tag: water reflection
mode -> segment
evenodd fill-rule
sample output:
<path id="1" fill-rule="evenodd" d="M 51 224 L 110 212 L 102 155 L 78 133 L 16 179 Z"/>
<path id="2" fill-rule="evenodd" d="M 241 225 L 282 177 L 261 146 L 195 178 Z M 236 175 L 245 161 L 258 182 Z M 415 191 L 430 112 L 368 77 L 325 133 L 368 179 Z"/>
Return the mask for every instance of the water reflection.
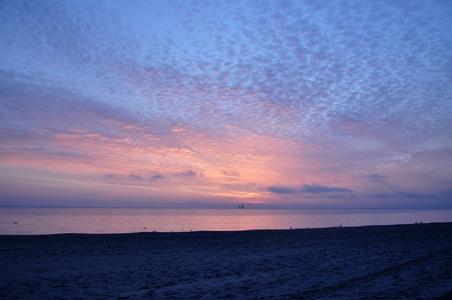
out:
<path id="1" fill-rule="evenodd" d="M 116 209 L 56 208 L 0 208 L 0 234 L 43 234 L 66 233 L 114 233 L 147 232 L 156 231 L 160 232 L 203 231 L 213 231 L 265 229 L 316 228 L 325 227 L 401 224 L 408 224 L 418 222 L 452 222 L 452 210 L 302 210 L 236 209 L 232 210 L 218 209 Z"/>

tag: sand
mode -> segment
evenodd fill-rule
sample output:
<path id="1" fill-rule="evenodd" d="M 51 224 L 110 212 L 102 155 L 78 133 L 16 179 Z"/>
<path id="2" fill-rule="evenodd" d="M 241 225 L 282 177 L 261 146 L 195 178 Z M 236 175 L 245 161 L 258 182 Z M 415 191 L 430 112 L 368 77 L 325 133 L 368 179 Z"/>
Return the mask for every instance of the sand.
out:
<path id="1" fill-rule="evenodd" d="M 452 291 L 452 223 L 427 224 L 341 228 L 277 230 L 231 232 L 152 233 L 98 235 L 80 235 L 74 234 L 31 236 L 0 236 L 0 299 L 47 299 L 52 298 L 119 299 L 337 299 L 434 299 Z"/>

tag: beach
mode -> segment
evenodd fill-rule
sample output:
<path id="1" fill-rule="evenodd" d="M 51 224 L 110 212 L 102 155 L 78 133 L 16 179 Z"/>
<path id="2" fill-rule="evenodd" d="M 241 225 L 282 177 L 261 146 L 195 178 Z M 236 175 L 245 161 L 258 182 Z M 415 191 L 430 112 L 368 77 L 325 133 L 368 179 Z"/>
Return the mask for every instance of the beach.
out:
<path id="1" fill-rule="evenodd" d="M 52 298 L 87 299 L 270 299 L 433 299 L 441 297 L 447 299 L 447 293 L 452 290 L 452 223 L 423 224 L 279 230 L 259 230 L 228 232 L 204 232 L 101 234 L 18 235 L 0 236 L 0 299 L 48 299 Z"/>

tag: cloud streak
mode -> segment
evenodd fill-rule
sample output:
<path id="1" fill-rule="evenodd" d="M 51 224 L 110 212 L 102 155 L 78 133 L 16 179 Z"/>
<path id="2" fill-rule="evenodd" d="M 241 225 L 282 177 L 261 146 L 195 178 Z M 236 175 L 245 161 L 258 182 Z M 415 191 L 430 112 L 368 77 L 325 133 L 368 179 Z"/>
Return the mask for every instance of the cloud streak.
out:
<path id="1" fill-rule="evenodd" d="M 334 193 L 353 193 L 353 191 L 349 189 L 345 188 L 333 187 L 323 186 L 316 184 L 312 184 L 314 185 L 304 185 L 300 188 L 280 187 L 269 187 L 268 190 L 269 191 L 273 193 L 280 194 L 301 194 L 306 193 L 311 194 Z"/>

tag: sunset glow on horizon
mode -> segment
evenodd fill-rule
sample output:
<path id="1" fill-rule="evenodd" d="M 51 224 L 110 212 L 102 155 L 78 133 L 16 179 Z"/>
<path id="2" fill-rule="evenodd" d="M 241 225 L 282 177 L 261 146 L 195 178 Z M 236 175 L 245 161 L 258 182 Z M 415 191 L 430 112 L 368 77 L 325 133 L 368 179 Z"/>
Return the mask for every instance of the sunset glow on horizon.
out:
<path id="1" fill-rule="evenodd" d="M 452 3 L 445 1 L 192 1 L 119 1 L 1 1 L 0 7 L 0 206 L 191 207 L 236 207 L 237 203 L 286 208 L 452 208 Z"/>

